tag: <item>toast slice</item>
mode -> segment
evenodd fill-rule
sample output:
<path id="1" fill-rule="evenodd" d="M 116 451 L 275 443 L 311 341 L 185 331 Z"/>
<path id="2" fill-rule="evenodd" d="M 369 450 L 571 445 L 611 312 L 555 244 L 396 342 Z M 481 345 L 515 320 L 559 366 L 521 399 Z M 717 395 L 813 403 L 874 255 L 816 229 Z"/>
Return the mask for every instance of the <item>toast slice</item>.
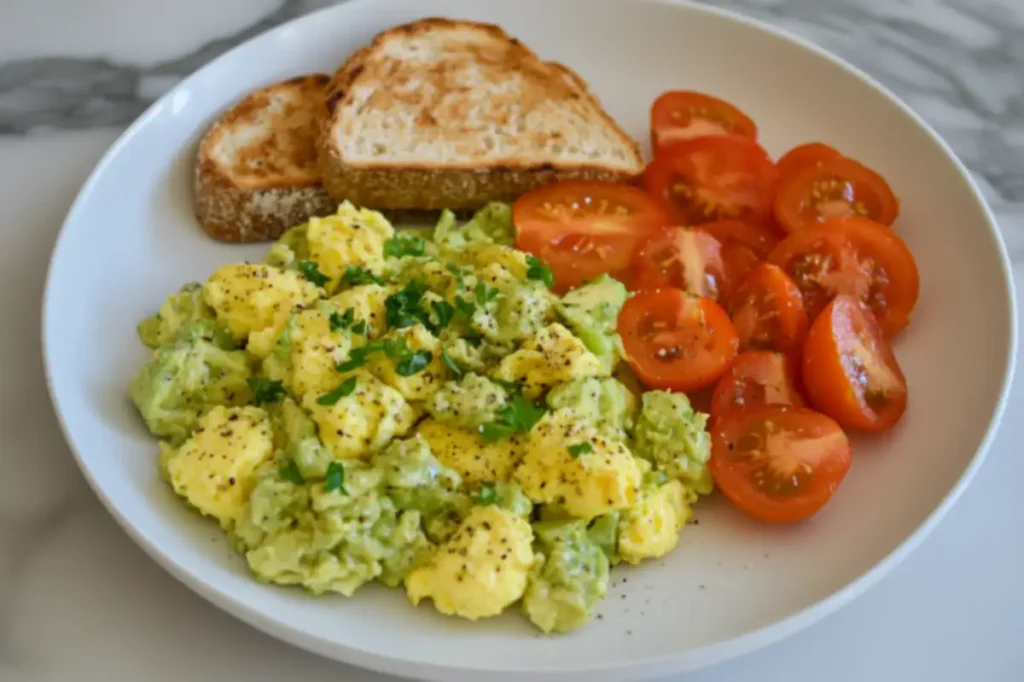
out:
<path id="1" fill-rule="evenodd" d="M 544 61 L 497 26 L 466 21 L 431 18 L 386 30 L 352 56 L 333 77 L 326 99 L 328 114 L 317 142 L 323 186 L 334 198 L 381 210 L 427 211 L 441 209 L 472 210 L 494 200 L 511 201 L 530 189 L 558 180 L 574 179 L 631 181 L 643 172 L 644 162 L 636 144 L 607 114 L 579 76 L 562 65 Z"/>
<path id="2" fill-rule="evenodd" d="M 285 230 L 314 216 L 328 215 L 338 207 L 321 185 L 316 162 L 316 137 L 326 112 L 324 99 L 329 77 L 323 74 L 309 74 L 268 86 L 252 93 L 236 104 L 210 128 L 200 143 L 194 176 L 195 212 L 200 225 L 212 238 L 232 242 L 251 242 L 275 239 Z"/>

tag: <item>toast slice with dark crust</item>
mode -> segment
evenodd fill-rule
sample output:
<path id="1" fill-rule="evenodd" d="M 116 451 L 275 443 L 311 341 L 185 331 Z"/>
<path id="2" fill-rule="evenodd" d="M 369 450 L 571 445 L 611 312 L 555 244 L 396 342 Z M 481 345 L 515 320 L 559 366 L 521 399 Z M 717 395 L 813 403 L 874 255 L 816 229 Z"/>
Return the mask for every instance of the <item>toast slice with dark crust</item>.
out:
<path id="1" fill-rule="evenodd" d="M 332 213 L 338 205 L 322 187 L 316 160 L 316 139 L 322 119 L 326 116 L 324 99 L 329 77 L 323 74 L 309 74 L 271 85 L 252 93 L 236 104 L 210 128 L 200 143 L 194 174 L 195 212 L 200 225 L 212 238 L 232 242 L 253 242 L 275 239 L 285 230 L 310 218 Z"/>

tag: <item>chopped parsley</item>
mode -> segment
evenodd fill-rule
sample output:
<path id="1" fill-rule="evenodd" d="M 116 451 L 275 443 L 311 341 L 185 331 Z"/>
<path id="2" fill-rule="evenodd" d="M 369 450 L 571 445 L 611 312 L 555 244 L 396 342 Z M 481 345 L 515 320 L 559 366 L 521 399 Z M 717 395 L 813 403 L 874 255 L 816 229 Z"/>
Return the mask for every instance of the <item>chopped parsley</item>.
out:
<path id="1" fill-rule="evenodd" d="M 442 350 L 441 355 L 442 362 L 457 379 L 461 379 L 465 375 L 465 370 L 460 367 L 450 356 L 446 351 Z"/>
<path id="2" fill-rule="evenodd" d="M 527 255 L 527 262 L 528 266 L 527 279 L 543 282 L 547 288 L 552 288 L 554 285 L 554 277 L 549 267 L 543 261 L 532 255 Z"/>
<path id="3" fill-rule="evenodd" d="M 282 381 L 262 378 L 248 378 L 247 383 L 252 391 L 254 401 L 257 405 L 267 403 L 274 403 L 283 398 L 286 392 L 284 387 Z"/>
<path id="4" fill-rule="evenodd" d="M 459 290 L 465 289 L 466 285 L 465 284 L 464 276 L 460 269 L 454 263 L 448 263 L 446 266 L 447 271 L 455 278 L 456 289 Z"/>
<path id="5" fill-rule="evenodd" d="M 301 485 L 305 483 L 305 480 L 294 461 L 289 461 L 280 467 L 279 472 L 281 478 L 294 484 Z"/>
<path id="6" fill-rule="evenodd" d="M 426 239 L 413 235 L 401 234 L 397 234 L 384 244 L 383 253 L 384 257 L 423 256 L 426 252 Z"/>
<path id="7" fill-rule="evenodd" d="M 362 335 L 366 334 L 367 329 L 367 325 L 365 320 L 361 320 L 352 325 L 351 330 L 353 333 Z"/>
<path id="8" fill-rule="evenodd" d="M 421 371 L 426 368 L 433 358 L 431 351 L 419 351 L 411 352 L 404 356 L 396 363 L 395 370 L 400 376 L 407 377 L 411 376 Z"/>
<path id="9" fill-rule="evenodd" d="M 446 301 L 434 301 L 430 304 L 437 319 L 435 327 L 437 330 L 444 329 L 453 319 L 455 310 L 453 306 Z"/>
<path id="10" fill-rule="evenodd" d="M 486 505 L 496 504 L 497 496 L 497 492 L 493 483 L 483 483 L 479 489 L 476 498 L 477 504 Z"/>
<path id="11" fill-rule="evenodd" d="M 457 297 L 454 299 L 455 303 L 455 309 L 459 316 L 465 319 L 466 321 L 471 320 L 475 311 L 475 305 L 470 301 L 466 300 L 461 297 Z"/>
<path id="12" fill-rule="evenodd" d="M 399 329 L 409 327 L 419 323 L 428 323 L 427 315 L 420 307 L 421 300 L 428 287 L 421 281 L 415 279 L 401 290 L 391 295 L 385 300 L 386 320 L 390 327 Z"/>
<path id="13" fill-rule="evenodd" d="M 498 289 L 489 287 L 482 279 L 477 281 L 475 292 L 476 303 L 481 306 L 485 306 L 490 301 L 494 299 L 499 293 Z"/>
<path id="14" fill-rule="evenodd" d="M 318 397 L 316 401 L 318 405 L 328 406 L 336 404 L 341 398 L 350 395 L 354 390 L 356 386 L 357 378 L 353 376 L 345 380 L 337 387 L 331 391 Z"/>
<path id="15" fill-rule="evenodd" d="M 328 466 L 326 472 L 324 486 L 327 492 L 338 490 L 348 496 L 348 491 L 344 488 L 345 478 L 345 471 L 344 467 L 340 462 L 332 461 Z"/>
<path id="16" fill-rule="evenodd" d="M 409 348 L 405 339 L 386 339 L 382 341 L 369 343 L 351 350 L 347 359 L 336 366 L 336 370 L 343 373 L 351 371 L 363 366 L 373 353 L 383 353 L 391 359 L 396 361 L 396 372 L 402 376 L 412 376 L 426 367 L 433 357 L 430 351 L 414 351 Z"/>
<path id="17" fill-rule="evenodd" d="M 317 286 L 324 286 L 330 279 L 320 271 L 316 262 L 308 260 L 302 260 L 297 263 L 297 268 L 303 277 Z"/>
<path id="18" fill-rule="evenodd" d="M 523 386 L 522 382 L 510 381 L 494 378 L 490 381 L 513 393 L 520 393 Z"/>
<path id="19" fill-rule="evenodd" d="M 330 330 L 335 332 L 347 329 L 352 325 L 354 318 L 354 309 L 350 307 L 342 314 L 337 313 L 339 312 L 332 312 L 329 318 Z"/>
<path id="20" fill-rule="evenodd" d="M 497 419 L 479 427 L 479 433 L 486 440 L 493 442 L 505 439 L 516 433 L 522 433 L 529 432 L 545 413 L 547 408 L 529 401 L 517 394 L 513 398 L 510 404 L 500 409 L 497 414 Z"/>
<path id="21" fill-rule="evenodd" d="M 359 266 L 347 265 L 341 280 L 342 284 L 348 286 L 353 286 L 367 284 L 373 284 L 384 285 L 383 280 L 368 270 Z"/>
<path id="22" fill-rule="evenodd" d="M 593 447 L 591 443 L 587 441 L 584 441 L 567 447 L 567 449 L 570 455 L 575 458 L 585 454 L 593 453 Z"/>

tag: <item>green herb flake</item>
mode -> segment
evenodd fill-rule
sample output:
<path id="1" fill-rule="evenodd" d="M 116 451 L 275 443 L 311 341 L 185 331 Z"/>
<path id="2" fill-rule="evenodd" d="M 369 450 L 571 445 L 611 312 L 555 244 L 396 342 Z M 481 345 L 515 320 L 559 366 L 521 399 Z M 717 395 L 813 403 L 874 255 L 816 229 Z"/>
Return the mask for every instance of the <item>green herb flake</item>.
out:
<path id="1" fill-rule="evenodd" d="M 321 287 L 325 285 L 329 282 L 329 278 L 320 271 L 316 262 L 308 260 L 302 260 L 297 263 L 297 268 L 303 277 L 317 286 Z"/>
<path id="2" fill-rule="evenodd" d="M 352 325 L 351 330 L 354 334 L 365 335 L 367 330 L 367 325 L 365 320 L 361 320 Z"/>
<path id="3" fill-rule="evenodd" d="M 530 431 L 546 412 L 546 408 L 531 402 L 517 394 L 512 399 L 511 403 L 500 409 L 496 420 L 480 426 L 480 435 L 486 440 L 493 442 L 509 437 L 514 433 L 525 433 Z"/>
<path id="4" fill-rule="evenodd" d="M 454 301 L 455 310 L 460 317 L 467 321 L 472 319 L 476 308 L 472 302 L 457 296 Z"/>
<path id="5" fill-rule="evenodd" d="M 442 362 L 457 379 L 461 379 L 465 375 L 465 370 L 460 367 L 450 356 L 446 351 L 442 350 L 441 355 Z"/>
<path id="6" fill-rule="evenodd" d="M 482 280 L 478 280 L 475 288 L 475 292 L 476 303 L 481 306 L 485 306 L 490 301 L 494 299 L 499 293 L 498 289 L 488 287 L 486 283 Z"/>
<path id="7" fill-rule="evenodd" d="M 342 284 L 348 286 L 352 286 L 368 284 L 373 284 L 384 285 L 383 280 L 368 270 L 359 266 L 347 265 L 341 280 Z"/>
<path id="8" fill-rule="evenodd" d="M 593 448 L 592 443 L 585 441 L 569 446 L 567 449 L 570 455 L 575 458 L 585 454 L 593 453 Z"/>
<path id="9" fill-rule="evenodd" d="M 386 242 L 383 249 L 383 256 L 390 258 L 396 258 L 406 256 L 423 256 L 426 252 L 426 240 L 415 235 L 397 234 Z"/>
<path id="10" fill-rule="evenodd" d="M 491 379 L 491 381 L 508 391 L 514 393 L 520 393 L 523 387 L 522 382 L 509 381 L 496 378 Z"/>
<path id="11" fill-rule="evenodd" d="M 386 320 L 389 326 L 398 329 L 409 327 L 419 323 L 428 323 L 427 315 L 420 307 L 421 300 L 428 287 L 421 281 L 415 279 L 401 290 L 391 295 L 385 300 Z"/>
<path id="12" fill-rule="evenodd" d="M 340 462 L 332 461 L 327 467 L 324 485 L 325 490 L 329 492 L 337 490 L 348 496 L 348 491 L 344 488 L 345 478 L 345 471 L 344 467 Z"/>
<path id="13" fill-rule="evenodd" d="M 446 270 L 454 277 L 457 290 L 465 289 L 466 286 L 463 274 L 456 264 L 451 263 L 446 264 Z"/>
<path id="14" fill-rule="evenodd" d="M 440 330 L 446 328 L 454 317 L 455 310 L 453 306 L 444 300 L 432 302 L 431 306 L 437 319 L 437 323 L 432 330 L 435 333 Z"/>
<path id="15" fill-rule="evenodd" d="M 328 406 L 336 404 L 341 398 L 349 395 L 355 390 L 357 379 L 354 375 L 345 380 L 337 387 L 331 391 L 318 397 L 316 401 L 318 405 Z"/>
<path id="16" fill-rule="evenodd" d="M 280 467 L 279 472 L 281 478 L 294 484 L 299 485 L 303 485 L 305 481 L 295 462 L 293 461 L 289 461 Z"/>
<path id="17" fill-rule="evenodd" d="M 497 498 L 497 492 L 493 483 L 483 483 L 479 489 L 476 498 L 476 502 L 481 505 L 489 505 L 496 504 Z"/>
<path id="18" fill-rule="evenodd" d="M 277 402 L 284 397 L 286 391 L 283 385 L 282 381 L 262 378 L 248 378 L 247 382 L 253 393 L 253 399 L 256 404 L 273 403 Z"/>
<path id="19" fill-rule="evenodd" d="M 352 325 L 354 317 L 354 309 L 350 307 L 343 314 L 339 314 L 337 311 L 331 313 L 329 319 L 330 331 L 335 332 L 347 329 Z"/>
<path id="20" fill-rule="evenodd" d="M 421 371 L 426 368 L 433 358 L 431 352 L 423 350 L 409 353 L 400 359 L 395 367 L 396 373 L 404 377 L 409 377 Z"/>
<path id="21" fill-rule="evenodd" d="M 553 274 L 548 266 L 538 258 L 532 255 L 527 255 L 527 262 L 528 266 L 527 277 L 530 280 L 540 281 L 549 289 L 553 287 L 555 283 Z"/>

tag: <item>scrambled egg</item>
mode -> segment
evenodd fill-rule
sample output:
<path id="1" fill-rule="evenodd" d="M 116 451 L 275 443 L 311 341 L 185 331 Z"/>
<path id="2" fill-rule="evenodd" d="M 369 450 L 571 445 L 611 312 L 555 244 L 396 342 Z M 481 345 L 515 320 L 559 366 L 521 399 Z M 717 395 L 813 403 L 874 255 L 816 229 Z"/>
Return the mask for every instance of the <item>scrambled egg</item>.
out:
<path id="1" fill-rule="evenodd" d="M 523 394 L 529 398 L 537 397 L 546 388 L 575 379 L 600 375 L 602 371 L 601 363 L 595 355 L 587 349 L 583 342 L 560 323 L 552 323 L 522 344 L 520 349 L 502 359 L 495 376 L 506 381 L 524 381 Z"/>
<path id="2" fill-rule="evenodd" d="M 622 559 L 631 564 L 636 564 L 645 559 L 658 558 L 667 554 L 676 546 L 680 532 L 690 517 L 691 513 L 686 491 L 680 481 L 673 479 L 658 487 L 645 489 L 638 504 L 622 513 L 619 524 L 618 552 Z"/>
<path id="3" fill-rule="evenodd" d="M 220 267 L 207 281 L 203 289 L 203 299 L 215 312 L 218 320 L 239 340 L 249 337 L 248 350 L 258 357 L 266 357 L 291 314 L 316 300 L 320 294 L 317 287 L 293 271 L 285 271 L 265 264 L 230 264 Z"/>
<path id="4" fill-rule="evenodd" d="M 403 436 L 411 430 L 418 416 L 417 411 L 407 403 L 400 392 L 361 369 L 345 376 L 357 378 L 353 393 L 342 397 L 332 405 L 321 405 L 313 401 L 307 408 L 317 426 L 320 438 L 333 452 L 335 458 L 344 459 L 366 458 L 396 437 Z"/>
<path id="5" fill-rule="evenodd" d="M 428 351 L 431 355 L 431 359 L 424 368 L 408 376 L 403 376 L 399 372 L 400 367 L 397 360 L 388 356 L 384 353 L 375 353 L 367 364 L 369 368 L 379 379 L 395 389 L 406 399 L 419 401 L 426 400 L 440 388 L 444 380 L 446 372 L 441 359 L 439 341 L 421 323 L 404 329 L 396 330 L 389 334 L 389 338 L 404 340 L 411 351 Z"/>
<path id="6" fill-rule="evenodd" d="M 190 438 L 178 450 L 165 450 L 163 462 L 166 475 L 175 493 L 184 498 L 202 514 L 216 518 L 224 528 L 230 528 L 242 512 L 254 482 L 254 473 L 260 464 L 273 455 L 273 442 L 270 421 L 264 410 L 256 407 L 232 407 L 216 406 L 200 418 L 199 425 Z"/>
<path id="7" fill-rule="evenodd" d="M 491 243 L 480 243 L 478 244 L 470 244 L 463 248 L 461 255 L 462 261 L 480 268 L 486 268 L 493 264 L 499 266 L 518 279 L 526 279 L 529 267 L 526 254 L 510 247 Z"/>
<path id="8" fill-rule="evenodd" d="M 322 273 L 336 283 L 341 278 L 347 265 L 357 266 L 372 270 L 379 269 L 384 260 L 383 251 L 384 245 L 395 233 L 388 221 L 378 212 L 367 209 L 357 209 L 348 201 L 340 205 L 336 213 L 322 218 L 312 217 L 308 223 L 307 236 L 309 257 L 317 263 Z"/>
<path id="9" fill-rule="evenodd" d="M 365 321 L 367 326 L 367 337 L 372 340 L 382 335 L 387 330 L 385 302 L 388 296 L 394 293 L 394 288 L 373 284 L 354 286 L 333 296 L 330 300 L 336 304 L 340 312 L 344 313 L 347 309 L 352 308 L 354 322 Z"/>
<path id="10" fill-rule="evenodd" d="M 588 519 L 608 512 L 630 508 L 638 501 L 643 468 L 623 443 L 609 439 L 583 420 L 572 409 L 561 409 L 547 415 L 536 424 L 529 435 L 523 458 L 515 473 L 515 480 L 520 483 L 525 494 L 536 503 L 550 504 L 577 518 Z"/>
<path id="11" fill-rule="evenodd" d="M 438 550 L 427 564 L 413 570 L 405 579 L 407 594 L 414 605 L 426 598 L 432 599 L 436 609 L 442 613 L 474 620 L 499 615 L 506 607 L 523 597 L 535 558 L 532 547 L 533 533 L 530 523 L 512 513 L 489 505 L 474 507 L 456 531 Z"/>
<path id="12" fill-rule="evenodd" d="M 292 391 L 303 405 L 309 410 L 315 403 L 316 399 L 334 389 L 342 379 L 335 369 L 336 365 L 346 358 L 352 345 L 351 338 L 347 333 L 331 331 L 328 317 L 322 311 L 311 309 L 297 315 L 291 334 L 291 349 L 292 371 L 290 381 Z"/>
<path id="13" fill-rule="evenodd" d="M 493 443 L 486 441 L 473 431 L 462 428 L 430 418 L 422 422 L 416 431 L 426 439 L 432 452 L 441 463 L 457 471 L 467 484 L 502 482 L 510 480 L 512 472 L 517 463 L 522 442 L 516 436 Z"/>

